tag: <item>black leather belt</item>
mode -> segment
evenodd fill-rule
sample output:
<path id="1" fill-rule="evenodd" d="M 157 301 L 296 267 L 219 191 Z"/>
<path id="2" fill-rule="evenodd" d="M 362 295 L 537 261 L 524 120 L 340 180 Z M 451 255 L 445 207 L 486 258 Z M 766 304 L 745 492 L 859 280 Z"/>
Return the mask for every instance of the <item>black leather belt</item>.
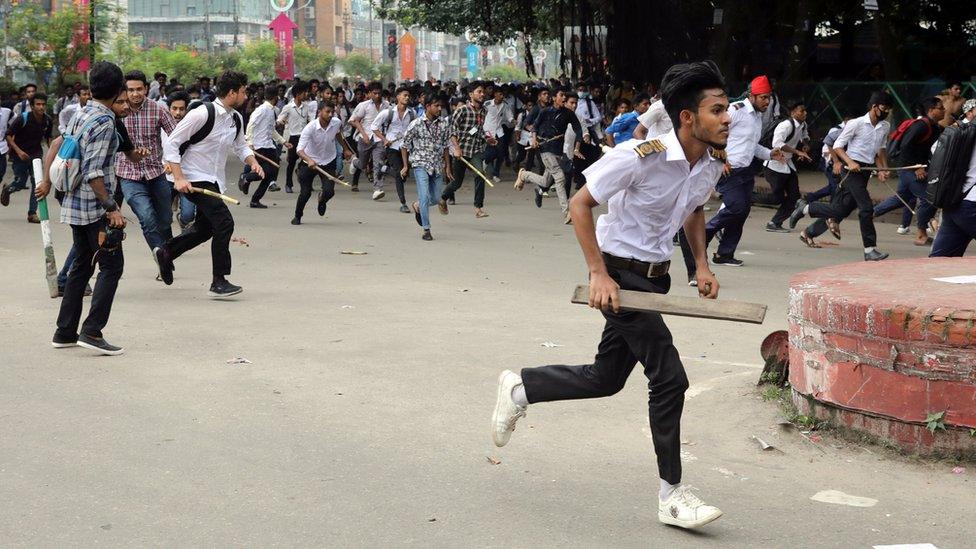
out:
<path id="1" fill-rule="evenodd" d="M 671 261 L 669 260 L 663 262 L 655 263 L 644 262 L 634 259 L 626 259 L 603 253 L 603 257 L 606 265 L 618 269 L 632 272 L 646 278 L 655 278 L 663 276 L 668 273 Z"/>

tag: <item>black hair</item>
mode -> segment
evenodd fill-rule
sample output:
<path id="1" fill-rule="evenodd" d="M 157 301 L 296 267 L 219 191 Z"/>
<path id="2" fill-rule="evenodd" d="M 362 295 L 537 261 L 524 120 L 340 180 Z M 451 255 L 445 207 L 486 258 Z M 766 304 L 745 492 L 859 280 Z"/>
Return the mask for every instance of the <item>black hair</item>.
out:
<path id="1" fill-rule="evenodd" d="M 314 78 L 309 81 L 310 86 L 313 84 L 320 84 L 320 80 Z"/>
<path id="2" fill-rule="evenodd" d="M 411 93 L 411 91 L 409 88 L 401 86 L 401 87 L 396 88 L 395 93 L 394 91 L 394 96 L 398 96 L 400 93 L 404 92 Z"/>
<path id="3" fill-rule="evenodd" d="M 121 69 L 116 65 L 107 61 L 98 61 L 91 68 L 89 72 L 89 80 L 92 86 L 92 95 L 95 100 L 115 100 L 124 86 L 124 76 Z"/>
<path id="4" fill-rule="evenodd" d="M 225 97 L 231 93 L 247 85 L 248 81 L 247 75 L 241 72 L 227 70 L 217 78 L 216 85 L 217 98 Z"/>
<path id="5" fill-rule="evenodd" d="M 79 91 L 84 90 L 91 90 L 90 86 L 87 84 L 82 84 L 78 87 Z"/>
<path id="6" fill-rule="evenodd" d="M 319 90 L 320 92 L 326 90 L 334 91 L 334 88 L 327 82 L 325 82 L 320 85 Z"/>
<path id="7" fill-rule="evenodd" d="M 680 113 L 685 110 L 696 112 L 704 96 L 705 89 L 725 89 L 725 81 L 719 69 L 715 63 L 709 60 L 708 61 L 680 64 L 670 67 L 663 77 L 660 88 L 666 111 L 675 129 L 680 128 Z"/>
<path id="8" fill-rule="evenodd" d="M 32 87 L 36 90 L 38 86 L 34 83 L 26 83 L 21 89 L 22 91 L 26 91 L 26 89 Z"/>
<path id="9" fill-rule="evenodd" d="M 184 91 L 178 91 L 170 94 L 166 99 L 167 105 L 171 105 L 177 101 L 184 101 L 187 107 L 190 102 L 190 98 L 188 93 Z"/>
<path id="10" fill-rule="evenodd" d="M 334 113 L 336 109 L 336 103 L 332 100 L 324 100 L 318 102 L 317 108 L 317 112 L 320 112 L 322 109 L 327 107 L 332 109 Z"/>
<path id="11" fill-rule="evenodd" d="M 429 105 L 433 103 L 441 103 L 443 107 L 448 105 L 448 98 L 444 93 L 440 92 L 429 92 L 423 96 L 422 102 L 425 106 Z"/>
<path id="12" fill-rule="evenodd" d="M 147 79 L 145 74 L 141 71 L 137 70 L 133 70 L 126 73 L 124 78 L 126 82 L 131 81 L 141 81 L 144 85 L 148 85 Z"/>
<path id="13" fill-rule="evenodd" d="M 155 72 L 153 78 L 154 80 L 159 78 L 162 77 L 167 77 L 167 75 L 165 73 L 161 72 Z"/>
<path id="14" fill-rule="evenodd" d="M 805 105 L 805 101 L 801 99 L 791 99 L 786 104 L 788 112 L 791 112 L 797 108 Z"/>
<path id="15" fill-rule="evenodd" d="M 941 99 L 933 96 L 922 98 L 919 102 L 921 116 L 925 116 L 929 113 L 927 112 L 941 104 Z"/>
<path id="16" fill-rule="evenodd" d="M 634 97 L 633 102 L 634 105 L 640 104 L 642 102 L 646 101 L 650 101 L 651 98 L 649 94 L 645 92 L 641 92 Z"/>
<path id="17" fill-rule="evenodd" d="M 889 107 L 893 106 L 893 99 L 890 93 L 884 90 L 879 90 L 872 93 L 869 100 L 868 109 L 876 105 L 881 105 Z"/>
<path id="18" fill-rule="evenodd" d="M 37 101 L 43 101 L 46 103 L 48 98 L 46 94 L 42 92 L 37 92 L 33 97 L 31 100 L 31 104 L 33 107 L 33 104 Z"/>
<path id="19" fill-rule="evenodd" d="M 383 87 L 381 83 L 378 81 L 374 81 L 369 83 L 368 87 L 368 91 L 370 92 L 375 91 L 383 91 Z"/>
<path id="20" fill-rule="evenodd" d="M 564 91 L 564 96 L 565 100 L 572 99 L 579 99 L 578 93 L 574 91 Z"/>
<path id="21" fill-rule="evenodd" d="M 268 84 L 264 86 L 262 96 L 262 100 L 277 99 L 279 95 L 279 87 L 274 84 Z"/>
<path id="22" fill-rule="evenodd" d="M 476 80 L 471 82 L 465 87 L 464 91 L 465 95 L 472 93 L 478 88 L 480 87 L 484 90 L 486 86 L 485 82 Z"/>
<path id="23" fill-rule="evenodd" d="M 294 97 L 306 92 L 310 91 L 310 86 L 308 83 L 301 81 L 296 81 L 292 88 L 292 96 Z"/>

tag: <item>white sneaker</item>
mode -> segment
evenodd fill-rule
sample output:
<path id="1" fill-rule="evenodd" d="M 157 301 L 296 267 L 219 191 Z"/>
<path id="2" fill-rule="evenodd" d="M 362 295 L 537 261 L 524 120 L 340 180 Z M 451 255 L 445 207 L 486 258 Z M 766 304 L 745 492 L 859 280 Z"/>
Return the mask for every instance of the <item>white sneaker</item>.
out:
<path id="1" fill-rule="evenodd" d="M 707 505 L 702 501 L 685 485 L 680 485 L 674 489 L 666 500 L 659 500 L 659 522 L 688 529 L 698 528 L 722 516 L 722 511 L 715 507 Z"/>
<path id="2" fill-rule="evenodd" d="M 909 227 L 899 226 L 896 230 L 898 234 L 902 235 L 906 235 L 910 233 L 910 229 Z"/>
<path id="3" fill-rule="evenodd" d="M 377 190 L 373 192 L 372 196 L 372 200 L 378 200 L 382 199 L 385 195 L 385 192 L 381 190 Z"/>
<path id="4" fill-rule="evenodd" d="M 496 176 L 493 176 L 492 179 L 494 183 L 495 184 L 499 184 L 501 181 L 500 177 Z"/>
<path id="5" fill-rule="evenodd" d="M 499 375 L 496 404 L 492 418 L 492 437 L 494 444 L 498 447 L 506 446 L 515 427 L 516 421 L 526 415 L 526 407 L 520 406 L 515 403 L 511 396 L 513 388 L 522 383 L 521 377 L 510 370 L 505 370 Z"/>

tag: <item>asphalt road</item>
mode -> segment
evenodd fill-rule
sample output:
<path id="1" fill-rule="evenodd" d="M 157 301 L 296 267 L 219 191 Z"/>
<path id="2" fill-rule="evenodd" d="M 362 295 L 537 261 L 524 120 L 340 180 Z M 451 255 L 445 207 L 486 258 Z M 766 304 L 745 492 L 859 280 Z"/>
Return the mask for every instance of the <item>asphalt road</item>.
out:
<path id="1" fill-rule="evenodd" d="M 793 235 L 764 233 L 770 210 L 754 210 L 738 253 L 745 268 L 716 268 L 724 298 L 768 303 L 770 312 L 763 326 L 669 317 L 668 321 L 692 382 L 683 422 L 685 481 L 727 514 L 698 533 L 661 526 L 656 519 L 657 478 L 646 415 L 646 382 L 638 369 L 623 392 L 609 399 L 532 405 L 506 448 L 495 450 L 488 433 L 498 371 L 552 363 L 584 363 L 592 358 L 603 325 L 599 313 L 568 303 L 574 285 L 585 281 L 586 270 L 570 227 L 562 225 L 555 197 L 536 210 L 529 191 L 515 192 L 508 181 L 488 191 L 489 219 L 474 219 L 469 182 L 448 217 L 433 214 L 434 242 L 422 242 L 412 216 L 398 213 L 395 198 L 376 202 L 341 187 L 324 219 L 309 208 L 304 226 L 289 225 L 295 195 L 269 194 L 267 211 L 235 207 L 236 235 L 250 245 L 233 243 L 234 281 L 246 290 L 235 302 L 208 300 L 210 260 L 206 245 L 180 259 L 170 288 L 154 280 L 155 266 L 137 225 L 129 225 L 125 271 L 105 337 L 127 349 L 123 357 L 98 357 L 83 349 L 54 350 L 49 345 L 59 302 L 46 296 L 39 226 L 24 223 L 25 194 L 14 194 L 10 207 L 0 209 L 0 336 L 0 539 L 5 546 L 588 547 L 847 547 L 930 542 L 942 548 L 973 547 L 976 465 L 954 475 L 951 464 L 900 457 L 878 447 L 857 447 L 826 431 L 819 445 L 777 426 L 781 410 L 758 396 L 759 344 L 766 334 L 785 327 L 787 280 L 801 270 L 862 259 L 856 221 L 847 223 L 841 245 L 811 251 Z M 896 258 L 926 255 L 889 224 L 879 224 L 879 246 Z M 810 498 L 825 489 L 877 500 L 870 508 L 821 503 Z M 57 224 L 53 235 L 59 262 L 71 242 L 65 227 Z M 681 265 L 675 265 L 673 293 L 691 296 Z M 758 436 L 779 449 L 763 452 L 751 437 Z"/>

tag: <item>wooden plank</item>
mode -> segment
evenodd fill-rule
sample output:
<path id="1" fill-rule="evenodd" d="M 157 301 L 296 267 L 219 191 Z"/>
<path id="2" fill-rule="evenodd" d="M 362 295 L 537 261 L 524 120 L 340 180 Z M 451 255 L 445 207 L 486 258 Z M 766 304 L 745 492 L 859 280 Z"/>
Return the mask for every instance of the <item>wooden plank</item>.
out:
<path id="1" fill-rule="evenodd" d="M 624 290 L 620 290 L 620 309 L 628 311 L 649 312 L 657 312 L 664 314 L 758 324 L 763 324 L 767 309 L 766 305 L 753 303 L 725 300 L 717 300 Z M 580 285 L 576 287 L 571 303 L 589 305 L 589 285 Z"/>

